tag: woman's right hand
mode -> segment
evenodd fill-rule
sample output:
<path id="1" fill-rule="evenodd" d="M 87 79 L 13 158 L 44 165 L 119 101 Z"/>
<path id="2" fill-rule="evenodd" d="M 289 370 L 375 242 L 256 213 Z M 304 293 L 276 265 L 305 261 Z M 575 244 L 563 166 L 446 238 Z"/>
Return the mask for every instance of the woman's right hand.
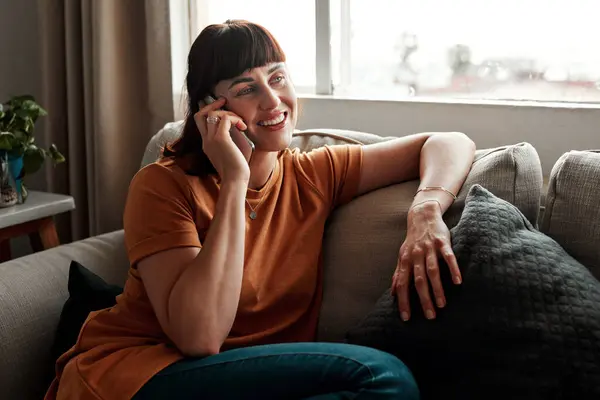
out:
<path id="1" fill-rule="evenodd" d="M 193 116 L 203 141 L 203 150 L 213 165 L 223 181 L 249 181 L 250 171 L 248 163 L 252 150 L 238 130 L 246 130 L 247 126 L 241 118 L 232 112 L 220 109 L 226 104 L 226 98 L 221 98 L 208 105 L 201 106 L 199 111 Z M 207 123 L 207 117 L 218 117 L 218 123 Z M 235 140 L 231 136 L 236 134 L 240 137 Z"/>

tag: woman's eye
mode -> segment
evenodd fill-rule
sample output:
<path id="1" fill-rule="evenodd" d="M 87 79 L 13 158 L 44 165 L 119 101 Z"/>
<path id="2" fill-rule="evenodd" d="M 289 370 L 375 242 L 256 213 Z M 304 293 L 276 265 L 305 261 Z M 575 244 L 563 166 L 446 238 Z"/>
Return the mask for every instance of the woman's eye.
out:
<path id="1" fill-rule="evenodd" d="M 253 88 L 252 87 L 248 87 L 243 89 L 238 92 L 238 95 L 244 95 L 252 92 L 253 90 Z"/>
<path id="2" fill-rule="evenodd" d="M 284 81 L 284 77 L 282 76 L 278 76 L 273 79 L 273 83 L 280 83 Z"/>

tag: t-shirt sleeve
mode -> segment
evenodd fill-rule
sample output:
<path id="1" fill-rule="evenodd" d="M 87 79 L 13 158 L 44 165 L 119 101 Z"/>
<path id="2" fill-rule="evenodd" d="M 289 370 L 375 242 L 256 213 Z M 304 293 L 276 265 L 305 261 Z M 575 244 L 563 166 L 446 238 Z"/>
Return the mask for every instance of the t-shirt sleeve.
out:
<path id="1" fill-rule="evenodd" d="M 362 163 L 362 146 L 358 145 L 336 145 L 332 146 L 326 146 L 304 153 L 298 154 L 298 166 L 309 183 L 324 197 L 325 201 L 329 202 L 331 208 L 347 203 L 357 194 L 360 178 Z"/>
<path id="2" fill-rule="evenodd" d="M 126 247 L 130 263 L 133 267 L 142 259 L 156 253 L 166 250 L 179 247 L 202 247 L 195 221 L 191 190 L 185 181 L 174 176 L 174 172 L 168 168 L 158 164 L 152 164 L 137 172 L 130 185 L 124 213 L 124 231 Z"/>

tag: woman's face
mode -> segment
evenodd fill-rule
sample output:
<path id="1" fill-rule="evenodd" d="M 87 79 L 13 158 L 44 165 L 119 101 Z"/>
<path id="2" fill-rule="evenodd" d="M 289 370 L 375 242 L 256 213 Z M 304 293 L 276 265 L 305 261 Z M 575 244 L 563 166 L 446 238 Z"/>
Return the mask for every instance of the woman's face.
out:
<path id="1" fill-rule="evenodd" d="M 247 135 L 255 144 L 257 150 L 270 151 L 278 151 L 288 147 L 297 121 L 297 97 L 285 63 L 273 63 L 265 66 L 252 69 L 232 79 L 220 81 L 215 87 L 214 92 L 217 97 L 225 97 L 227 101 L 225 108 L 241 117 L 248 127 Z"/>

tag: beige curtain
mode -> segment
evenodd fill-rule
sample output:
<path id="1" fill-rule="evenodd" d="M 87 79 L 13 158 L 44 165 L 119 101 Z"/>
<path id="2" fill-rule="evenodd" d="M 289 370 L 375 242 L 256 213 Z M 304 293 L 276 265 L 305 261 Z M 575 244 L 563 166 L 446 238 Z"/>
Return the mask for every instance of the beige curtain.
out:
<path id="1" fill-rule="evenodd" d="M 46 144 L 55 143 L 67 158 L 67 164 L 46 168 L 46 182 L 37 182 L 51 192 L 71 194 L 75 199 L 77 210 L 59 220 L 59 231 L 62 240 L 74 240 L 122 228 L 123 207 L 130 180 L 139 167 L 145 146 L 150 137 L 167 122 L 173 120 L 169 15 L 168 0 L 38 0 L 42 54 L 42 103 L 49 113 L 42 126 L 41 138 Z"/>

